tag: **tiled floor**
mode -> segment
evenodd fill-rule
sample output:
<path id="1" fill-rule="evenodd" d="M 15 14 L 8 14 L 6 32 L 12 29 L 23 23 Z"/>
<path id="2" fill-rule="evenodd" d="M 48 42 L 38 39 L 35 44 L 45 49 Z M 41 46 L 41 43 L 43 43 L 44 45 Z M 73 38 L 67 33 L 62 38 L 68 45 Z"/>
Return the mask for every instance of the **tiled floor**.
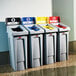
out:
<path id="1" fill-rule="evenodd" d="M 68 57 L 70 58 L 66 61 L 60 62 L 53 63 L 55 64 L 45 65 L 40 67 L 27 69 L 28 70 L 14 72 L 12 68 L 8 65 L 2 66 L 0 66 L 0 76 L 76 76 L 76 53 L 75 55 L 73 54 L 72 54 Z"/>

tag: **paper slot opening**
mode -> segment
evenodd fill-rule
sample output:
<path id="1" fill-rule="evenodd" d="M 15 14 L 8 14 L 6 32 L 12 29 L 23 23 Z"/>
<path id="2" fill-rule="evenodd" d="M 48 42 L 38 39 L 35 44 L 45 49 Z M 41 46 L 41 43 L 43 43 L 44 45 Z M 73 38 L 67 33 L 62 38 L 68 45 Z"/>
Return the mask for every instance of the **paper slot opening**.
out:
<path id="1" fill-rule="evenodd" d="M 19 27 L 15 28 L 12 28 L 13 31 L 18 31 L 16 32 L 24 31 Z"/>

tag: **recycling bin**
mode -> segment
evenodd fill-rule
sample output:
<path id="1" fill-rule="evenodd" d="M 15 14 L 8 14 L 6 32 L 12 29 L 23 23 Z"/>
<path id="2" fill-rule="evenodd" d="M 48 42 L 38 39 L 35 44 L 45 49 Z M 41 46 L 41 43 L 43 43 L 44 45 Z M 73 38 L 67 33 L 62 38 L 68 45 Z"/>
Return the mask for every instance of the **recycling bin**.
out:
<path id="1" fill-rule="evenodd" d="M 58 29 L 57 36 L 57 50 L 56 55 L 57 61 L 63 61 L 68 59 L 69 49 L 69 35 L 70 27 L 61 23 L 60 22 L 60 17 L 56 16 L 54 17 L 49 17 L 49 23 L 56 27 Z"/>
<path id="2" fill-rule="evenodd" d="M 29 33 L 28 38 L 28 49 L 29 47 L 28 54 L 28 64 L 29 68 L 37 67 L 43 65 L 43 37 L 42 33 L 44 33 L 44 30 L 35 24 L 34 25 L 35 22 L 34 17 L 25 17 L 23 18 L 22 19 L 22 24 L 25 23 L 23 26 L 26 28 L 24 29 L 27 29 Z M 30 24 L 32 20 L 32 22 L 34 23 Z M 27 25 L 25 24 L 28 23 Z"/>
<path id="3" fill-rule="evenodd" d="M 22 27 L 21 24 L 21 19 L 19 18 L 6 18 L 7 31 L 8 35 L 8 39 L 9 49 L 10 59 L 10 63 L 12 67 L 14 70 L 15 71 L 19 70 L 23 70 L 27 68 L 28 67 L 27 64 L 27 36 L 28 32 L 29 31 L 25 30 L 26 29 Z"/>
<path id="4" fill-rule="evenodd" d="M 43 34 L 43 46 L 45 47 L 43 48 L 43 64 L 45 65 L 45 64 L 50 64 L 56 62 L 56 38 L 57 38 L 57 35 L 56 32 L 58 32 L 57 28 L 54 27 L 55 27 L 49 24 L 47 24 L 47 20 L 46 17 L 36 17 L 36 20 L 38 20 L 38 22 L 36 21 L 38 23 L 39 22 L 38 26 L 39 26 L 44 29 L 44 34 Z M 44 22 L 42 23 L 42 22 Z M 38 18 L 38 19 L 37 19 Z M 45 19 L 44 19 L 45 18 Z M 39 19 L 40 19 L 40 20 Z M 41 21 L 41 22 L 40 22 Z"/>

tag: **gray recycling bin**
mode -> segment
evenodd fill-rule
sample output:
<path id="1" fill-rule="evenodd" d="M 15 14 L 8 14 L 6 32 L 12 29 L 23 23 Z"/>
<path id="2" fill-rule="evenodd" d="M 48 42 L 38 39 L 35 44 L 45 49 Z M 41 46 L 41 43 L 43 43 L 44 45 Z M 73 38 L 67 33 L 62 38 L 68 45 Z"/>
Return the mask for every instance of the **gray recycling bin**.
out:
<path id="1" fill-rule="evenodd" d="M 54 23 L 53 25 L 58 29 L 57 36 L 57 51 L 56 55 L 57 61 L 63 61 L 68 59 L 69 49 L 69 35 L 70 27 L 61 23 Z"/>
<path id="2" fill-rule="evenodd" d="M 29 25 L 24 25 L 24 26 L 28 31 L 29 33 L 28 38 L 29 44 L 28 42 L 29 46 L 28 49 L 29 47 L 28 54 L 28 65 L 30 68 L 33 67 L 37 67 L 43 65 L 43 37 L 42 33 L 44 33 L 44 30 L 38 26 L 37 26 L 33 24 Z"/>
<path id="3" fill-rule="evenodd" d="M 57 36 L 56 32 L 58 32 L 57 28 L 54 27 L 54 26 L 47 24 L 39 24 L 39 26 L 43 28 L 45 32 L 44 31 L 43 37 L 44 43 L 43 41 L 44 46 L 43 53 L 43 60 L 44 66 L 46 64 L 50 64 L 56 62 L 56 40 Z"/>
<path id="4" fill-rule="evenodd" d="M 21 22 L 20 18 L 6 18 L 7 31 L 8 35 L 8 39 L 9 49 L 10 59 L 10 63 L 12 67 L 15 71 L 19 70 L 23 70 L 27 68 L 27 37 L 28 31 L 20 25 L 21 23 Z"/>

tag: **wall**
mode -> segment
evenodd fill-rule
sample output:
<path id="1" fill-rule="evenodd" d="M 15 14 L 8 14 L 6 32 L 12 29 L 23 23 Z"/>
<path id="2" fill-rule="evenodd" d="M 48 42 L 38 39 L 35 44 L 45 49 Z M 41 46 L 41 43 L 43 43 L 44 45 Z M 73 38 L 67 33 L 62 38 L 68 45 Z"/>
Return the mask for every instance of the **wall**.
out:
<path id="1" fill-rule="evenodd" d="M 74 41 L 75 40 L 74 35 L 75 35 L 74 32 L 74 13 L 73 4 L 73 0 L 53 0 L 53 15 L 56 16 L 60 16 L 61 18 L 61 22 L 63 22 L 65 24 L 69 25 L 71 28 L 70 37 L 70 41 Z"/>
<path id="2" fill-rule="evenodd" d="M 8 40 L 7 38 L 6 27 L 5 22 L 0 22 L 0 52 L 8 51 L 8 42 L 7 44 Z"/>
<path id="3" fill-rule="evenodd" d="M 1 0 L 0 3 L 0 21 L 4 21 L 6 17 L 15 16 L 20 16 L 18 17 L 27 16 L 51 16 L 52 14 L 52 9 L 51 11 L 52 7 L 52 2 L 51 1 L 53 0 Z"/>
<path id="4" fill-rule="evenodd" d="M 76 42 L 76 0 L 74 0 L 74 7 L 73 5 L 74 9 L 74 38 Z"/>
<path id="5" fill-rule="evenodd" d="M 8 41 L 7 37 L 6 28 L 5 22 L 0 22 L 0 65 L 9 64 L 9 58 L 8 45 Z"/>

